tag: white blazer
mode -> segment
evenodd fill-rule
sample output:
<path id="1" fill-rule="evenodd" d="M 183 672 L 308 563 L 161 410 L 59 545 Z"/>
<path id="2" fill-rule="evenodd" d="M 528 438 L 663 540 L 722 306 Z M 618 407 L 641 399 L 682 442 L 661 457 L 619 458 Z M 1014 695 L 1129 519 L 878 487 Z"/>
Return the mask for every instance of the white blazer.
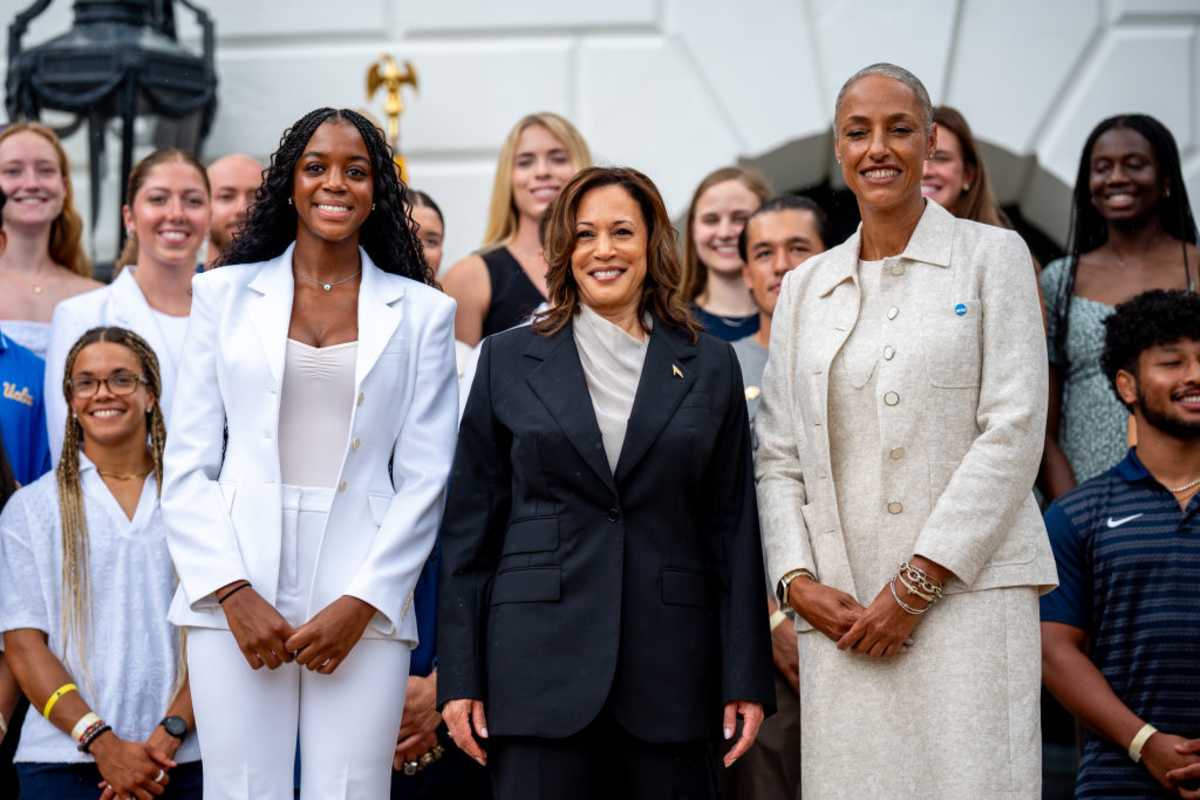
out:
<path id="1" fill-rule="evenodd" d="M 238 579 L 247 579 L 268 603 L 276 604 L 282 532 L 281 470 L 277 437 L 287 337 L 293 305 L 292 245 L 280 257 L 261 263 L 222 267 L 194 278 L 192 314 L 186 341 L 187 360 L 181 365 L 166 450 L 163 507 L 168 529 L 168 545 L 181 582 L 168 617 L 177 626 L 228 628 L 213 592 Z M 379 611 L 364 636 L 418 642 L 411 598 L 419 573 L 434 544 L 456 441 L 457 395 L 453 326 L 456 302 L 429 286 L 381 271 L 361 248 L 362 277 L 358 303 L 358 342 L 355 378 L 357 400 L 342 452 L 324 454 L 341 462 L 339 481 L 325 531 L 336 533 L 336 546 L 321 547 L 310 597 L 309 618 L 343 594 L 361 598 Z"/>
<path id="2" fill-rule="evenodd" d="M 78 338 L 92 328 L 100 326 L 118 326 L 131 330 L 146 340 L 158 358 L 163 386 L 159 402 L 165 416 L 170 415 L 178 366 L 174 361 L 165 336 L 134 276 L 132 267 L 127 267 L 108 285 L 67 299 L 57 304 L 52 318 L 50 338 L 47 346 L 44 392 L 51 457 L 56 466 L 59 460 L 64 436 L 67 413 L 62 387 L 66 357 Z"/>

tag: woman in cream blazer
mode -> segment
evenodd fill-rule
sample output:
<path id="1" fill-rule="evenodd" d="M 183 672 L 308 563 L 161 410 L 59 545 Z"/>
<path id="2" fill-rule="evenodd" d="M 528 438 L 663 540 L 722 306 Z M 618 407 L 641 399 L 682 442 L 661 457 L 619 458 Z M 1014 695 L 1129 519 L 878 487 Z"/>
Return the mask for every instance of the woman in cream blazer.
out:
<path id="1" fill-rule="evenodd" d="M 163 502 L 170 550 L 181 582 L 169 618 L 188 629 L 188 661 L 201 748 L 206 757 L 205 798 L 271 800 L 291 799 L 297 731 L 302 749 L 302 798 L 380 798 L 388 795 L 393 750 L 401 719 L 410 651 L 418 637 L 411 594 L 434 543 L 455 443 L 457 397 L 453 337 L 454 302 L 436 289 L 407 221 L 407 207 L 387 147 L 373 125 L 355 112 L 320 109 L 301 119 L 285 136 L 246 224 L 227 257 L 234 262 L 274 249 L 281 254 L 258 263 L 232 263 L 195 278 L 192 317 L 166 454 Z"/>
<path id="2" fill-rule="evenodd" d="M 934 144 L 928 94 L 912 73 L 891 65 L 874 65 L 851 78 L 838 96 L 834 144 L 847 183 L 857 196 L 864 224 L 846 243 L 813 258 L 784 278 L 756 424 L 758 493 L 769 579 L 798 615 L 802 725 L 802 792 L 806 800 L 837 797 L 1038 798 L 1040 779 L 1038 591 L 1056 583 L 1054 562 L 1033 494 L 1045 419 L 1046 374 L 1040 310 L 1028 251 L 1018 235 L 958 218 L 921 196 L 922 163 Z"/>

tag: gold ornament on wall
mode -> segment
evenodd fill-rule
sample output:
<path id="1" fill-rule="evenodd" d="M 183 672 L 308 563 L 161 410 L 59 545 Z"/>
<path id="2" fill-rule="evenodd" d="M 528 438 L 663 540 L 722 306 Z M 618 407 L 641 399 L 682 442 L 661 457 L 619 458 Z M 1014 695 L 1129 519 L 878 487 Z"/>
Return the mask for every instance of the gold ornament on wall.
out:
<path id="1" fill-rule="evenodd" d="M 418 74 L 411 61 L 406 60 L 402 69 L 391 55 L 383 54 L 380 59 L 369 67 L 366 77 L 366 92 L 369 103 L 382 88 L 385 92 L 384 110 L 386 119 L 386 132 L 388 141 L 393 150 L 394 160 L 400 172 L 402 180 L 407 182 L 408 178 L 405 162 L 400 150 L 400 117 L 405 109 L 400 87 L 410 85 L 414 91 L 419 91 Z"/>

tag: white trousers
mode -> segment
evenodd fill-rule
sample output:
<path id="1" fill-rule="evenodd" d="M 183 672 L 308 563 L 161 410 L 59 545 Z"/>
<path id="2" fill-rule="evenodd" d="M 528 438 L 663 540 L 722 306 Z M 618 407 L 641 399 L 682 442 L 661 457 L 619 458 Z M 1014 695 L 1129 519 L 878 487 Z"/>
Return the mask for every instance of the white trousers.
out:
<path id="1" fill-rule="evenodd" d="M 385 800 L 390 792 L 392 755 L 401 719 L 411 650 L 406 644 L 391 640 L 361 639 L 332 675 L 320 675 L 292 662 L 275 669 L 250 670 L 230 631 L 194 628 L 188 630 L 188 664 L 197 730 L 204 763 L 204 800 L 292 800 L 294 763 L 298 731 L 301 754 L 301 800 Z M 285 486 L 278 610 L 295 628 L 304 622 L 317 556 L 334 490 Z"/>

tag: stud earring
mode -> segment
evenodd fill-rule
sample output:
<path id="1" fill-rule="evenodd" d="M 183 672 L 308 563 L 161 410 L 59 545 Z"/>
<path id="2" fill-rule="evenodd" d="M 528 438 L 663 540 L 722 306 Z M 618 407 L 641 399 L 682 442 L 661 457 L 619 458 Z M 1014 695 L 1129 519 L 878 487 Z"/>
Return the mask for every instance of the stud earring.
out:
<path id="1" fill-rule="evenodd" d="M 966 192 L 970 191 L 971 186 L 969 183 L 965 184 L 964 183 L 963 191 Z"/>
<path id="2" fill-rule="evenodd" d="M 287 200 L 287 204 L 290 206 L 294 205 L 293 204 L 293 200 L 290 196 Z"/>
<path id="3" fill-rule="evenodd" d="M 374 203 L 372 203 L 371 209 L 373 212 L 376 208 L 376 204 Z"/>

